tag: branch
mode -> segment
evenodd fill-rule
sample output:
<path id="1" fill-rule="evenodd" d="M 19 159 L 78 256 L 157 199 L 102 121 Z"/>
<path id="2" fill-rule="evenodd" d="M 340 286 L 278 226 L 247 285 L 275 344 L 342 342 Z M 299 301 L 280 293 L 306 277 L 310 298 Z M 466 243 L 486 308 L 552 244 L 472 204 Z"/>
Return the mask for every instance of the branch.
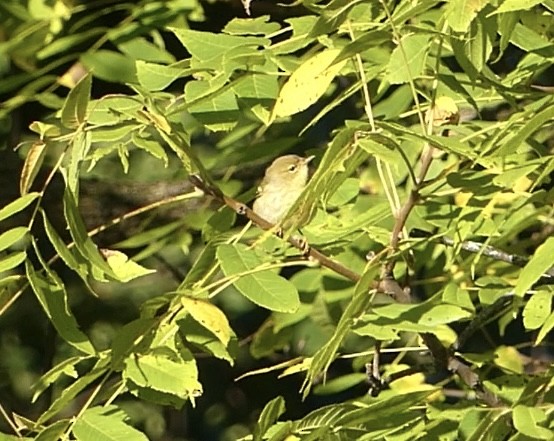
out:
<path id="1" fill-rule="evenodd" d="M 381 274 L 382 278 L 393 278 L 393 271 L 396 264 L 396 259 L 392 258 L 393 254 L 398 250 L 402 232 L 409 216 L 419 199 L 419 192 L 424 183 L 424 181 L 433 159 L 434 149 L 431 145 L 426 144 L 420 159 L 420 169 L 416 181 L 405 202 L 395 216 L 395 223 L 393 229 L 389 246 L 389 260 L 383 267 Z M 459 116 L 458 110 L 455 105 L 449 102 L 437 101 L 434 106 L 427 111 L 426 118 L 429 126 L 441 126 L 445 124 L 457 123 Z M 448 131 L 444 131 L 442 136 L 448 136 Z"/>
<path id="2" fill-rule="evenodd" d="M 445 369 L 455 374 L 469 387 L 474 391 L 479 399 L 491 407 L 497 407 L 502 403 L 499 398 L 487 389 L 484 386 L 480 380 L 479 375 L 463 360 L 456 356 L 443 346 L 439 339 L 434 334 L 426 333 L 420 333 L 421 337 L 433 356 L 436 364 L 439 368 Z"/>
<path id="3" fill-rule="evenodd" d="M 484 255 L 495 260 L 511 264 L 519 267 L 523 267 L 529 262 L 530 258 L 528 257 L 515 254 L 511 254 L 489 245 L 485 245 L 479 242 L 473 241 L 467 241 L 457 242 L 452 239 L 443 236 L 439 237 L 433 237 L 430 233 L 418 229 L 414 229 L 410 236 L 414 238 L 429 238 L 446 246 L 453 247 L 459 246 L 463 250 L 476 254 Z M 541 275 L 539 282 L 548 283 L 552 283 L 552 278 L 554 278 L 554 266 Z"/>
<path id="4" fill-rule="evenodd" d="M 451 239 L 446 237 L 439 237 L 440 242 L 447 246 L 459 246 L 464 250 L 472 253 L 481 254 L 492 259 L 512 264 L 519 267 L 524 267 L 529 261 L 528 257 L 508 253 L 491 246 L 482 244 L 483 243 L 472 241 L 465 241 L 458 243 Z M 552 267 L 541 276 L 542 277 L 548 279 L 554 277 L 554 267 Z"/>
<path id="5" fill-rule="evenodd" d="M 456 374 L 470 387 L 475 390 L 485 403 L 491 406 L 496 406 L 500 402 L 494 395 L 484 389 L 477 374 L 473 372 L 470 366 L 450 353 L 433 334 L 420 334 L 429 349 L 436 363 L 440 367 Z M 274 225 L 268 222 L 256 214 L 245 204 L 223 194 L 219 188 L 205 183 L 198 175 L 193 175 L 189 178 L 193 185 L 227 206 L 238 214 L 247 218 L 264 230 L 276 230 Z M 296 248 L 302 251 L 305 257 L 315 259 L 323 266 L 355 282 L 360 281 L 360 275 L 325 255 L 313 247 L 306 248 L 306 240 L 298 236 L 291 236 L 286 240 Z M 409 293 L 405 292 L 393 278 L 385 277 L 380 281 L 374 282 L 372 286 L 377 291 L 391 295 L 398 303 L 409 303 L 410 299 Z M 381 382 L 378 371 L 378 360 L 374 365 L 372 374 L 377 378 L 374 386 Z M 377 386 L 375 391 L 377 394 L 379 390 Z"/>
<path id="6" fill-rule="evenodd" d="M 198 175 L 193 175 L 189 178 L 195 186 L 224 204 L 240 215 L 245 216 L 255 224 L 264 230 L 274 230 L 278 233 L 273 224 L 260 217 L 246 205 L 222 193 L 220 189 L 205 183 Z M 339 263 L 333 260 L 313 247 L 306 247 L 307 243 L 305 239 L 299 236 L 292 235 L 286 239 L 294 247 L 302 251 L 305 257 L 314 259 L 324 266 L 354 282 L 359 282 L 360 275 Z"/>
<path id="7" fill-rule="evenodd" d="M 460 333 L 456 341 L 454 342 L 453 347 L 456 350 L 460 350 L 474 333 L 481 328 L 494 317 L 506 311 L 509 306 L 511 306 L 514 298 L 513 294 L 508 293 L 497 299 L 494 303 L 483 308 L 481 310 L 475 317 Z"/>

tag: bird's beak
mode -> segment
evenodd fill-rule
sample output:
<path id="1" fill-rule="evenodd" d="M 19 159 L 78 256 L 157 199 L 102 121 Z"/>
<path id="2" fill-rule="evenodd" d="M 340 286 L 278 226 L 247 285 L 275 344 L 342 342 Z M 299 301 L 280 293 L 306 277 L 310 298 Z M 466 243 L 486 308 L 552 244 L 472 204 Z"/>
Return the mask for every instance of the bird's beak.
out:
<path id="1" fill-rule="evenodd" d="M 315 155 L 312 155 L 304 159 L 304 163 L 307 164 L 311 162 L 315 157 Z"/>

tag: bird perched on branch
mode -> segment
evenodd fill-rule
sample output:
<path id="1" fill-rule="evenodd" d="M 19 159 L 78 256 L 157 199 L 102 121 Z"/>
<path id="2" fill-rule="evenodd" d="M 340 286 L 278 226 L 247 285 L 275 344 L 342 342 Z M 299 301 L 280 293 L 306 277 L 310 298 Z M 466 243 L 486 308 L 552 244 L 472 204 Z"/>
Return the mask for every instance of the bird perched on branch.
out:
<path id="1" fill-rule="evenodd" d="M 309 174 L 309 169 L 308 165 L 315 156 L 310 156 L 306 158 L 295 155 L 286 155 L 275 159 L 271 165 L 266 169 L 265 175 L 258 189 L 258 195 L 253 205 L 253 211 L 262 218 L 271 223 L 276 224 L 280 222 L 299 197 L 307 183 Z"/>

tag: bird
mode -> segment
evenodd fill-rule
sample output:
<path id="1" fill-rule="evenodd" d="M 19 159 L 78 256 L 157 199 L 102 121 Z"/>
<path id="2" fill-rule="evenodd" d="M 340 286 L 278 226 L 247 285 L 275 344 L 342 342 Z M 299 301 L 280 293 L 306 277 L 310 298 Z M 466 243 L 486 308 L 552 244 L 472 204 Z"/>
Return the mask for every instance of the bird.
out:
<path id="1" fill-rule="evenodd" d="M 303 157 L 291 154 L 282 156 L 275 159 L 270 166 L 266 169 L 264 177 L 258 189 L 258 193 L 253 205 L 253 211 L 259 216 L 268 222 L 273 224 L 277 224 L 282 220 L 301 194 L 307 183 L 309 175 L 309 164 L 315 156 Z"/>

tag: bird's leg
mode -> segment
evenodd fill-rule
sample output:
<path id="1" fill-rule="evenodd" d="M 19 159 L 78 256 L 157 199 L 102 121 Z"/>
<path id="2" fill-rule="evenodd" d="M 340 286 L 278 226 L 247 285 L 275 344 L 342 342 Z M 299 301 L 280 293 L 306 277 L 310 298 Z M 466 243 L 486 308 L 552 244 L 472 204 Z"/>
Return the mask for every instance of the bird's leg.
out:
<path id="1" fill-rule="evenodd" d="M 293 238 L 297 243 L 297 248 L 299 248 L 303 257 L 305 257 L 309 256 L 310 250 L 310 246 L 308 243 L 307 239 L 303 236 L 293 236 Z"/>

